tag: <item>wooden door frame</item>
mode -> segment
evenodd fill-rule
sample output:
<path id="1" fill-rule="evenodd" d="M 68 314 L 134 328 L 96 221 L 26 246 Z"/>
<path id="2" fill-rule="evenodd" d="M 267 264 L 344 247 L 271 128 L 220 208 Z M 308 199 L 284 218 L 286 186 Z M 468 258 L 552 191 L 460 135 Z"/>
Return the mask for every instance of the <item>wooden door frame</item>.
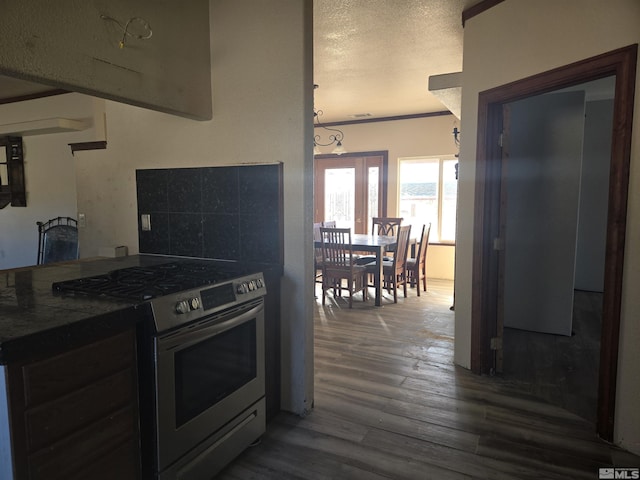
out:
<path id="1" fill-rule="evenodd" d="M 496 316 L 498 292 L 498 254 L 493 248 L 493 239 L 498 237 L 500 218 L 500 185 L 502 162 L 501 150 L 497 141 L 502 129 L 502 108 L 503 104 L 593 80 L 615 75 L 615 90 L 612 137 L 603 306 L 598 394 L 597 433 L 606 440 L 613 441 L 614 419 L 622 289 L 633 112 L 638 45 L 634 44 L 479 93 L 476 159 L 472 292 L 471 370 L 477 373 L 489 373 L 493 368 L 493 357 L 489 342 L 496 332 Z"/>
<path id="2" fill-rule="evenodd" d="M 339 155 L 335 154 L 319 154 L 314 156 L 314 176 L 316 169 L 315 161 L 325 159 L 332 159 L 337 160 L 351 158 L 382 157 L 382 162 L 379 182 L 381 199 L 380 198 L 381 211 L 379 216 L 386 216 L 387 212 L 388 186 L 388 151 L 367 151 L 363 152 L 351 152 Z M 314 190 L 324 186 L 323 179 L 314 178 Z M 323 221 L 324 219 L 316 220 L 316 199 L 314 193 L 314 221 Z"/>

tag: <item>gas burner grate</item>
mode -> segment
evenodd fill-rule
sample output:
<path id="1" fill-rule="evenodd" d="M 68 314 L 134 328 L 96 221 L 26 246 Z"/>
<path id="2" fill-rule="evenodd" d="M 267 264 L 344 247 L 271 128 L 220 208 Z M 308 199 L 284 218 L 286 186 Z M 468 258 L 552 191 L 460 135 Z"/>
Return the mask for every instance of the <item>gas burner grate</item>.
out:
<path id="1" fill-rule="evenodd" d="M 144 301 L 165 295 L 212 284 L 227 280 L 239 274 L 237 268 L 209 264 L 202 262 L 171 262 L 150 266 L 137 266 L 114 270 L 106 274 L 53 283 L 52 287 L 53 293 L 78 293 L 93 296 L 106 296 L 135 301 Z"/>

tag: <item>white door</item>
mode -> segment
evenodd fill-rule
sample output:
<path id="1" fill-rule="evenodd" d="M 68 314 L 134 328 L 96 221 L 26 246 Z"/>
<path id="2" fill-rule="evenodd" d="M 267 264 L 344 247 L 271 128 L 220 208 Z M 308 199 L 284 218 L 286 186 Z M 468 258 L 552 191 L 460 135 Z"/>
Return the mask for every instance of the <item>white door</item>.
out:
<path id="1" fill-rule="evenodd" d="M 504 261 L 503 305 L 504 326 L 539 332 L 567 335 L 571 335 L 581 170 L 585 106 L 584 92 L 570 92 L 536 96 L 509 104 L 505 122 L 503 187 L 506 209 L 503 217 Z"/>

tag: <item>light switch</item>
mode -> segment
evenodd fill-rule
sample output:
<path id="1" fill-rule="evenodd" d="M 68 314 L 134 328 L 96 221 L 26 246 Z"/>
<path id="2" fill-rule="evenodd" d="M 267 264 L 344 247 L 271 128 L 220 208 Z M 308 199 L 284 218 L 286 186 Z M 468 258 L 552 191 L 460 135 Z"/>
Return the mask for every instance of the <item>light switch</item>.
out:
<path id="1" fill-rule="evenodd" d="M 86 227 L 86 217 L 84 213 L 78 213 L 78 226 L 79 228 L 83 228 Z"/>
<path id="2" fill-rule="evenodd" d="M 141 230 L 144 231 L 151 231 L 151 225 L 150 214 L 141 214 Z"/>

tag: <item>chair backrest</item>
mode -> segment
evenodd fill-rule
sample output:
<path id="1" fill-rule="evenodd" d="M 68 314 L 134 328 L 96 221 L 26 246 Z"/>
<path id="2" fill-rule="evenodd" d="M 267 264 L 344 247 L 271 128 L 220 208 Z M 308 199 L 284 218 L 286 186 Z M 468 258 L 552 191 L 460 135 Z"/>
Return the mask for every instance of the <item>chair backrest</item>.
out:
<path id="1" fill-rule="evenodd" d="M 322 242 L 322 259 L 325 267 L 351 267 L 353 264 L 353 256 L 351 236 L 351 228 L 333 228 L 321 227 L 320 231 Z"/>
<path id="2" fill-rule="evenodd" d="M 69 217 L 57 217 L 44 222 L 37 222 L 39 239 L 38 242 L 38 251 L 37 264 L 43 264 L 78 259 L 79 253 L 77 221 Z"/>
<path id="3" fill-rule="evenodd" d="M 314 245 L 316 241 L 317 242 L 321 241 L 321 237 L 320 228 L 322 227 L 322 223 L 318 222 L 320 223 L 314 223 L 313 226 L 313 233 Z M 322 248 L 320 247 L 314 247 L 316 262 L 321 262 L 322 260 Z"/>
<path id="4" fill-rule="evenodd" d="M 329 220 L 331 221 L 326 221 L 322 223 L 322 226 L 328 228 L 336 228 L 337 225 L 335 220 Z"/>
<path id="5" fill-rule="evenodd" d="M 398 231 L 397 238 L 397 244 L 396 249 L 393 260 L 395 267 L 396 271 L 400 271 L 404 269 L 406 265 L 407 256 L 410 239 L 411 224 L 404 226 L 400 226 Z"/>
<path id="6" fill-rule="evenodd" d="M 383 236 L 396 236 L 398 227 L 402 224 L 403 218 L 399 217 L 373 217 L 372 222 L 372 233 Z"/>
<path id="7" fill-rule="evenodd" d="M 417 253 L 416 254 L 416 263 L 420 265 L 424 264 L 426 260 L 426 256 L 431 226 L 431 222 L 422 226 L 422 233 Z"/>

